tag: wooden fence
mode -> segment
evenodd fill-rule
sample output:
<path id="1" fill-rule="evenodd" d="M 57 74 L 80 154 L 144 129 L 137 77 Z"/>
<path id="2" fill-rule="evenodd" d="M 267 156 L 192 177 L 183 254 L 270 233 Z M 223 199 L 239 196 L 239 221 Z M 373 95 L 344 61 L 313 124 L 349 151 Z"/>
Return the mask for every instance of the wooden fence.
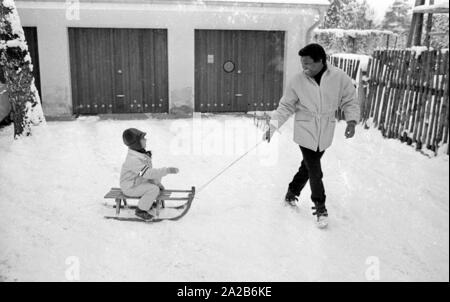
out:
<path id="1" fill-rule="evenodd" d="M 361 81 L 362 77 L 359 75 L 362 75 L 362 71 L 360 69 L 360 59 L 356 59 L 344 58 L 337 56 L 330 55 L 332 56 L 327 56 L 327 59 L 330 64 L 339 68 L 343 70 L 349 76 L 353 79 L 355 86 L 360 87 L 362 83 Z M 336 118 L 339 120 L 343 120 L 345 119 L 343 111 L 339 108 L 336 113 Z M 361 94 L 358 87 L 358 95 L 361 99 L 360 93 Z"/>
<path id="2" fill-rule="evenodd" d="M 337 67 L 341 69 L 347 73 L 354 81 L 357 81 L 357 77 L 359 69 L 360 63 L 361 62 L 357 59 L 352 59 L 333 56 L 331 55 L 332 56 L 328 56 L 328 60 L 332 65 Z"/>
<path id="3" fill-rule="evenodd" d="M 424 147 L 435 152 L 443 144 L 448 144 L 449 126 L 449 53 L 435 50 L 419 53 L 409 50 L 380 50 L 374 52 L 373 57 L 369 62 L 367 83 L 360 86 L 363 90 L 361 102 L 362 114 L 362 120 L 367 125 L 371 123 L 380 130 L 385 137 L 398 139 L 410 145 L 414 143 L 419 151 Z"/>

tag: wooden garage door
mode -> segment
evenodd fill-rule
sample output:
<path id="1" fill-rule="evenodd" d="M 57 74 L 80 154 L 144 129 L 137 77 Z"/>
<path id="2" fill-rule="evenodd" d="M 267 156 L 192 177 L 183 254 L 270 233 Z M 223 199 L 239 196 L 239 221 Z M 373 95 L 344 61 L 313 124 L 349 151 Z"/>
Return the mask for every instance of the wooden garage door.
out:
<path id="1" fill-rule="evenodd" d="M 31 61 L 33 65 L 33 73 L 35 80 L 35 85 L 37 89 L 42 101 L 41 86 L 40 79 L 39 56 L 38 49 L 38 45 L 37 28 L 35 27 L 23 27 L 25 36 L 28 46 L 29 52 L 31 57 Z"/>
<path id="2" fill-rule="evenodd" d="M 168 73 L 167 50 L 167 29 L 123 29 L 101 28 L 69 28 L 70 59 L 72 87 L 73 110 L 75 114 L 122 113 L 137 113 L 168 112 Z"/>
<path id="3" fill-rule="evenodd" d="M 284 51 L 284 31 L 241 31 L 219 30 L 195 30 L 195 110 L 201 112 L 232 112 L 265 111 L 273 110 L 277 107 L 283 91 Z"/>

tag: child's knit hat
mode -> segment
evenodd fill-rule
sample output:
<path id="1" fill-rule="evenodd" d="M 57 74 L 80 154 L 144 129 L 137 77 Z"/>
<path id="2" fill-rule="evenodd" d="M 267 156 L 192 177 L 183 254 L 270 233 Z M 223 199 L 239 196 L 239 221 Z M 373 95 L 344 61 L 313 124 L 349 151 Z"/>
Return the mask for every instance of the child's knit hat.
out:
<path id="1" fill-rule="evenodd" d="M 142 149 L 142 147 L 140 143 L 141 138 L 145 137 L 146 133 L 139 130 L 135 128 L 129 128 L 124 131 L 122 137 L 123 135 L 123 141 L 125 145 L 134 150 L 138 150 Z"/>

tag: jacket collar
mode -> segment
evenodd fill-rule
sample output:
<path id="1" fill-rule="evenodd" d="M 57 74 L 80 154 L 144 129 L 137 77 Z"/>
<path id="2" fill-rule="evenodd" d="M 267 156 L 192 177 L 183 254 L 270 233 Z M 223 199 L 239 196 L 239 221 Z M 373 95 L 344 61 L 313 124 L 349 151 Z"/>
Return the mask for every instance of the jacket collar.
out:
<path id="1" fill-rule="evenodd" d="M 149 158 L 146 154 L 136 151 L 132 149 L 128 149 L 128 153 L 131 157 L 132 156 L 140 158 L 145 159 Z"/>
<path id="2" fill-rule="evenodd" d="M 336 67 L 331 65 L 332 64 L 327 63 L 327 67 L 323 74 L 322 75 L 322 80 L 325 75 L 329 76 L 328 75 L 331 73 L 335 73 L 337 69 Z M 302 71 L 301 74 L 308 79 L 314 82 L 315 82 L 315 80 L 314 78 L 307 75 L 306 75 L 304 71 Z"/>
<path id="3" fill-rule="evenodd" d="M 331 73 L 335 73 L 337 69 L 338 68 L 328 63 L 327 64 L 327 69 L 325 70 L 324 75 L 327 74 Z"/>

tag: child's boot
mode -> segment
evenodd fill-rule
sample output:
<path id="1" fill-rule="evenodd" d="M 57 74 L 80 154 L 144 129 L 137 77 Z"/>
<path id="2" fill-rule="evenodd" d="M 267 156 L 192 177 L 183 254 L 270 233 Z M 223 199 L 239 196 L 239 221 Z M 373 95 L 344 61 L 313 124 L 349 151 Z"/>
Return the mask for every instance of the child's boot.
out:
<path id="1" fill-rule="evenodd" d="M 152 205 L 149 211 L 150 214 L 155 217 L 158 217 L 162 208 L 162 201 L 158 200 L 152 204 Z"/>
<path id="2" fill-rule="evenodd" d="M 140 218 L 144 220 L 149 220 L 153 219 L 153 214 L 152 216 L 149 212 L 139 209 L 138 207 L 135 212 L 135 215 Z"/>

